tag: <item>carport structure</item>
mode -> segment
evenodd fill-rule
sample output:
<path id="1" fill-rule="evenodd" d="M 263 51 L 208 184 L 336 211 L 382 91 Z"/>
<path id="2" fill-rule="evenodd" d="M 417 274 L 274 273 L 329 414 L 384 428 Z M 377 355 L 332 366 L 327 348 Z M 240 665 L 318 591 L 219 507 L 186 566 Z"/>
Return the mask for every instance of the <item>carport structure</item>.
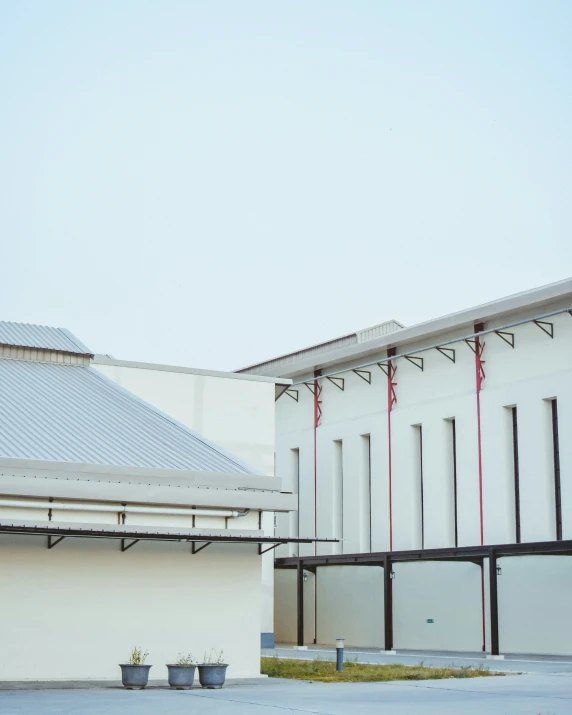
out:
<path id="1" fill-rule="evenodd" d="M 492 545 L 383 552 L 277 558 L 275 562 L 275 569 L 296 569 L 297 617 L 297 646 L 304 646 L 304 616 L 303 601 L 304 571 L 315 573 L 317 568 L 329 566 L 376 566 L 384 569 L 384 650 L 389 651 L 393 650 L 393 594 L 392 589 L 393 571 L 392 566 L 397 563 L 437 561 L 450 562 L 472 562 L 484 570 L 488 561 L 488 582 L 490 602 L 490 655 L 499 656 L 498 573 L 498 559 L 502 557 L 572 555 L 572 540 L 560 540 L 540 542 L 500 544 Z M 485 615 L 483 609 L 483 634 L 485 629 Z"/>

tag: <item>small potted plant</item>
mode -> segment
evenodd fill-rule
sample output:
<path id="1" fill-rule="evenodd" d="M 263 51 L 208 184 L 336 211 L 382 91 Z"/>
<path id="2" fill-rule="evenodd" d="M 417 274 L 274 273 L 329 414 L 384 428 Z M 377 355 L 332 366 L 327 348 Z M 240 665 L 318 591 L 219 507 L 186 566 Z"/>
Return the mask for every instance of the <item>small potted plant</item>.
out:
<path id="1" fill-rule="evenodd" d="M 180 653 L 179 654 L 175 664 L 167 664 L 168 672 L 168 681 L 171 688 L 178 689 L 190 689 L 194 681 L 196 663 L 191 653 L 186 654 Z"/>
<path id="2" fill-rule="evenodd" d="M 224 685 L 228 664 L 224 664 L 224 658 L 223 651 L 218 652 L 214 649 L 209 653 L 205 653 L 203 663 L 198 665 L 199 673 L 199 680 L 202 687 L 211 689 L 220 688 Z"/>
<path id="3" fill-rule="evenodd" d="M 131 652 L 129 660 L 126 664 L 120 664 L 122 675 L 122 683 L 125 688 L 130 689 L 138 688 L 141 689 L 145 688 L 148 682 L 149 672 L 151 665 L 145 665 L 145 661 L 148 655 L 147 651 L 143 652 L 142 647 L 134 647 Z"/>

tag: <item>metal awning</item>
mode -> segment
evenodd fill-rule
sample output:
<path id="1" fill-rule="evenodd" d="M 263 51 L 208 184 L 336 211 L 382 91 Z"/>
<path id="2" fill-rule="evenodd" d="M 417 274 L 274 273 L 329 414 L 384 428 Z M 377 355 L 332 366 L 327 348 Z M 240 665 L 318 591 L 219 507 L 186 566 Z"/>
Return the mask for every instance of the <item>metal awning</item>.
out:
<path id="1" fill-rule="evenodd" d="M 323 539 L 311 537 L 285 537 L 265 535 L 263 531 L 229 530 L 184 529 L 168 527 L 151 529 L 141 526 L 93 524 L 89 526 L 68 522 L 37 522 L 13 520 L 0 522 L 0 534 L 37 535 L 48 537 L 48 548 L 52 548 L 65 537 L 116 539 L 122 541 L 122 552 L 139 541 L 163 541 L 195 543 L 202 542 L 206 544 L 217 543 L 251 543 L 259 546 L 259 553 L 264 553 L 260 547 L 264 544 L 268 544 L 270 550 L 283 544 L 294 543 L 337 542 L 337 539 Z M 132 542 L 126 546 L 127 540 Z M 58 538 L 52 542 L 52 537 Z"/>
<path id="2" fill-rule="evenodd" d="M 387 558 L 393 563 L 429 561 L 460 561 L 479 562 L 484 558 L 488 558 L 493 551 L 496 557 L 540 555 L 572 555 L 572 540 L 556 541 L 532 542 L 451 547 L 416 550 L 408 550 L 384 552 L 340 554 L 297 557 L 287 557 L 276 559 L 274 568 L 281 569 L 296 568 L 301 560 L 305 569 L 327 566 L 344 565 L 364 565 L 383 566 Z"/>
<path id="3" fill-rule="evenodd" d="M 484 545 L 367 553 L 360 553 L 278 558 L 275 562 L 275 569 L 296 569 L 297 633 L 297 642 L 300 647 L 304 644 L 304 583 L 303 574 L 305 570 L 316 573 L 316 568 L 331 566 L 377 566 L 383 568 L 384 595 L 383 605 L 384 621 L 384 647 L 386 651 L 393 651 L 393 597 L 392 580 L 394 576 L 393 565 L 397 563 L 438 561 L 449 562 L 472 562 L 481 568 L 481 588 L 484 595 L 485 583 L 485 560 L 488 560 L 490 638 L 492 655 L 499 656 L 499 618 L 497 577 L 499 573 L 498 559 L 505 557 L 532 556 L 572 556 L 572 540 L 557 540 L 553 541 Z"/>

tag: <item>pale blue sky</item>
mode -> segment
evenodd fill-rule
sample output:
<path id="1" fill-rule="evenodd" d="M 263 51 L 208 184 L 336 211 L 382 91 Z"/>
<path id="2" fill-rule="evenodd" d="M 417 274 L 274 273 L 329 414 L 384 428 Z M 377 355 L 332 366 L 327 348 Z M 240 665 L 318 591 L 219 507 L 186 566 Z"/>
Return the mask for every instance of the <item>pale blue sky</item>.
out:
<path id="1" fill-rule="evenodd" d="M 391 318 L 410 324 L 572 275 L 572 2 L 512 0 L 321 0 L 97 0 L 0 0 L 0 319 L 68 327 L 94 350 L 125 358 L 230 370 Z"/>

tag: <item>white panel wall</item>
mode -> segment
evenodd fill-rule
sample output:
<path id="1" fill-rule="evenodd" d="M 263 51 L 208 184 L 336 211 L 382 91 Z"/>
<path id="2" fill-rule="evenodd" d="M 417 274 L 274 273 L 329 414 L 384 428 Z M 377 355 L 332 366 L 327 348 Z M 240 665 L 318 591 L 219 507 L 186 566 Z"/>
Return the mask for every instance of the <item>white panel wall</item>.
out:
<path id="1" fill-rule="evenodd" d="M 348 645 L 362 647 L 383 647 L 383 569 L 379 567 L 363 567 L 357 566 L 335 567 L 317 568 L 317 639 L 320 644 L 334 644 L 337 637 L 347 638 Z"/>
<path id="2" fill-rule="evenodd" d="M 402 649 L 481 651 L 482 645 L 481 568 L 473 563 L 396 563 L 393 568 L 395 572 L 393 583 L 394 625 L 394 647 Z M 426 622 L 432 619 L 433 623 Z"/>
<path id="3" fill-rule="evenodd" d="M 202 375 L 149 368 L 94 364 L 95 368 L 141 398 L 149 402 L 266 475 L 274 475 L 275 443 L 275 387 L 273 383 L 223 377 Z M 273 633 L 273 552 L 263 556 L 262 577 L 262 588 L 264 596 L 262 603 L 262 633 Z M 274 533 L 273 515 L 267 514 L 263 516 L 263 530 L 269 535 Z M 290 530 L 286 523 L 283 530 L 286 534 Z"/>
<path id="4" fill-rule="evenodd" d="M 274 474 L 275 415 L 274 404 L 274 384 L 249 380 L 226 378 L 160 370 L 110 365 L 94 364 L 95 368 L 119 384 L 219 445 L 267 475 Z"/>
<path id="5" fill-rule="evenodd" d="M 119 664 L 126 661 L 133 646 L 138 645 L 149 650 L 148 663 L 152 664 L 150 679 L 166 679 L 166 663 L 173 662 L 179 652 L 191 652 L 199 659 L 210 648 L 222 649 L 229 666 L 229 677 L 259 674 L 260 630 L 260 560 L 250 545 L 211 545 L 207 551 L 191 556 L 188 544 L 141 542 L 123 554 L 116 541 L 67 538 L 51 550 L 46 549 L 46 537 L 2 536 L 0 540 L 0 680 L 47 679 L 120 679 Z"/>
<path id="6" fill-rule="evenodd" d="M 572 642 L 569 636 L 572 631 L 572 613 L 570 606 L 572 557 L 562 556 L 531 557 L 505 558 L 497 560 L 503 572 L 498 578 L 499 620 L 499 644 L 502 653 L 523 653 L 572 655 Z M 519 593 L 522 597 L 514 597 Z"/>
<path id="7" fill-rule="evenodd" d="M 517 405 L 520 478 L 521 541 L 553 540 L 556 535 L 553 446 L 550 399 L 558 399 L 563 538 L 572 538 L 572 450 L 568 436 L 572 431 L 572 319 L 567 313 L 553 317 L 553 340 L 532 322 L 511 329 L 515 339 L 514 349 L 495 334 L 485 335 L 483 356 L 486 375 L 481 394 L 483 528 L 485 544 L 511 543 L 515 541 L 515 497 L 512 434 L 510 406 Z M 462 341 L 451 346 L 455 351 L 455 363 L 434 349 L 423 353 L 423 369 L 402 358 L 397 360 L 396 387 L 397 403 L 391 413 L 393 549 L 421 548 L 421 515 L 417 424 L 423 431 L 424 547 L 454 546 L 455 505 L 454 501 L 451 420 L 456 419 L 456 445 L 458 546 L 480 544 L 480 519 L 475 356 L 469 345 Z M 371 550 L 389 550 L 389 498 L 387 377 L 373 365 L 370 386 L 348 369 L 343 391 L 327 380 L 321 379 L 322 421 L 316 432 L 318 536 L 337 536 L 334 520 L 335 469 L 335 441 L 342 442 L 344 495 L 343 542 L 337 549 L 349 553 L 370 550 L 367 537 L 368 497 L 371 501 Z M 479 650 L 482 645 L 482 615 L 480 569 L 471 565 L 412 564 L 393 583 L 400 598 L 395 601 L 397 647 L 422 647 Z M 277 475 L 282 475 L 288 449 L 300 448 L 301 532 L 313 534 L 314 504 L 314 470 L 313 395 L 303 386 L 299 386 L 299 402 L 283 397 L 277 403 Z M 528 652 L 569 652 L 568 636 L 555 619 L 549 640 L 536 634 L 540 626 L 533 620 L 519 626 L 501 623 L 506 643 Z M 518 600 L 525 609 L 536 602 L 521 577 L 511 571 L 507 578 L 502 572 L 503 598 Z M 564 557 L 546 571 L 546 580 L 572 597 L 572 573 Z M 370 434 L 371 460 L 371 492 L 363 499 L 363 436 Z M 420 613 L 441 613 L 434 624 L 417 623 Z M 341 594 L 352 587 L 341 585 L 346 576 L 330 574 Z M 318 553 L 331 553 L 336 547 L 318 544 Z M 362 624 L 355 626 L 353 638 L 361 642 Z M 499 327 L 512 319 L 506 317 L 487 327 Z M 300 552 L 303 556 L 314 552 L 311 546 Z M 456 574 L 466 568 L 468 574 L 459 579 Z M 535 316 L 521 313 L 514 320 Z M 452 588 L 443 590 L 443 578 Z M 456 336 L 443 334 L 442 341 Z M 321 617 L 318 597 L 318 625 Z M 345 633 L 349 644 L 353 635 Z"/>

